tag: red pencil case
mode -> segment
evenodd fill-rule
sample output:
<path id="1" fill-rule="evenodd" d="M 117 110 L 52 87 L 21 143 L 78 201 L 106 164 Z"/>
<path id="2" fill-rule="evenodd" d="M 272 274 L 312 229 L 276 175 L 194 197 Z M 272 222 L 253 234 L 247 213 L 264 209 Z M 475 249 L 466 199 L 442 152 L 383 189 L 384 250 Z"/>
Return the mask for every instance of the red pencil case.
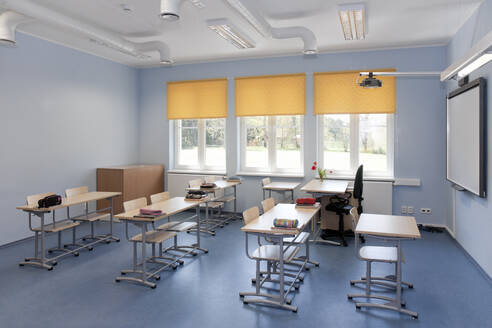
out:
<path id="1" fill-rule="evenodd" d="M 296 199 L 296 204 L 301 205 L 314 205 L 316 203 L 316 199 L 314 198 L 300 198 Z"/>

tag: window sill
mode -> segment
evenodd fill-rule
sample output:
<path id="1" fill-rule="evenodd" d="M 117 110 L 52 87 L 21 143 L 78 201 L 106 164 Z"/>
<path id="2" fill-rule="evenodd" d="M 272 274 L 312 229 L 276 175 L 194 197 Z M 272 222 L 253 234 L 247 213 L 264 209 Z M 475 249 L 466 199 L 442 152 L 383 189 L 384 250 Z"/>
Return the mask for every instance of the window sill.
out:
<path id="1" fill-rule="evenodd" d="M 304 174 L 302 173 L 284 173 L 254 172 L 247 172 L 241 171 L 243 172 L 237 172 L 236 175 L 241 176 L 256 176 L 275 177 L 295 178 L 304 178 Z"/>
<path id="2" fill-rule="evenodd" d="M 219 171 L 201 170 L 196 170 L 190 169 L 192 170 L 180 169 L 172 169 L 167 171 L 169 172 L 167 173 L 176 174 L 186 174 L 205 175 L 221 175 L 225 176 L 227 172 L 223 171 Z"/>

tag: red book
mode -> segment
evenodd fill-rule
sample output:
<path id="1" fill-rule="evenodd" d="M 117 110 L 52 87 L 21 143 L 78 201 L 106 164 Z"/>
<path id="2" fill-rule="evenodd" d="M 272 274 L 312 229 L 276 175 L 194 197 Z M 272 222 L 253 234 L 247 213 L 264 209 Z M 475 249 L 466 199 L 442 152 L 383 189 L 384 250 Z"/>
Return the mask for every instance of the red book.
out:
<path id="1" fill-rule="evenodd" d="M 299 205 L 314 205 L 316 203 L 316 199 L 314 198 L 300 198 L 296 199 L 296 204 Z"/>

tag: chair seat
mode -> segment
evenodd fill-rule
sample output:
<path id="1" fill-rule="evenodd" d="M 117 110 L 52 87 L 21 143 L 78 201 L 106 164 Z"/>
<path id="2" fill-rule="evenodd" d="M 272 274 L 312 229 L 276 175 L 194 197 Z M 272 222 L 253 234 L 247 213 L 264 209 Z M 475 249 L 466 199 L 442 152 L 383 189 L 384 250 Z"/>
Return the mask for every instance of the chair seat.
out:
<path id="1" fill-rule="evenodd" d="M 221 197 L 215 200 L 217 201 L 225 203 L 230 202 L 235 200 L 235 197 L 232 195 L 228 195 Z"/>
<path id="2" fill-rule="evenodd" d="M 384 262 L 397 262 L 397 247 L 381 246 L 365 246 L 360 248 L 359 252 L 360 256 L 363 260 L 375 261 Z"/>
<path id="3" fill-rule="evenodd" d="M 83 216 L 75 218 L 72 220 L 88 222 L 93 222 L 101 220 L 109 220 L 110 218 L 110 214 L 108 213 L 92 213 L 87 216 Z"/>
<path id="4" fill-rule="evenodd" d="M 293 237 L 283 238 L 284 242 L 288 243 L 297 244 L 304 244 L 308 239 L 310 235 L 310 234 L 306 232 L 302 232 L 297 235 L 298 236 Z"/>
<path id="5" fill-rule="evenodd" d="M 150 231 L 146 232 L 146 243 L 158 244 L 164 242 L 164 241 L 174 237 L 177 233 L 165 230 L 161 230 L 163 231 Z M 142 242 L 142 235 L 141 233 L 131 238 L 132 243 L 133 242 Z"/>
<path id="6" fill-rule="evenodd" d="M 71 220 L 61 220 L 63 221 L 58 221 L 54 223 L 44 225 L 44 231 L 47 232 L 58 232 L 70 229 L 80 225 L 80 223 L 79 222 L 75 222 Z M 41 231 L 41 227 L 36 227 L 32 229 L 35 231 Z"/>
<path id="7" fill-rule="evenodd" d="M 260 260 L 275 261 L 279 262 L 280 258 L 280 245 L 264 245 L 259 247 L 253 252 L 252 257 L 254 259 Z M 299 251 L 299 247 L 289 246 L 284 246 L 284 250 L 287 249 L 287 250 L 283 252 L 284 261 L 288 263 L 292 260 Z"/>
<path id="8" fill-rule="evenodd" d="M 222 202 L 217 202 L 213 201 L 215 202 L 209 202 L 208 205 L 209 208 L 218 208 L 224 205 L 223 204 Z M 200 207 L 206 207 L 206 205 L 207 204 L 204 203 L 200 204 Z"/>
<path id="9" fill-rule="evenodd" d="M 164 230 L 178 232 L 183 232 L 188 230 L 197 226 L 197 222 L 177 222 L 173 221 L 175 222 L 170 222 L 162 225 L 157 228 L 157 230 Z"/>
<path id="10" fill-rule="evenodd" d="M 156 230 L 171 230 L 171 228 L 179 224 L 181 222 L 177 221 L 172 221 L 165 223 L 159 226 L 158 226 Z"/>

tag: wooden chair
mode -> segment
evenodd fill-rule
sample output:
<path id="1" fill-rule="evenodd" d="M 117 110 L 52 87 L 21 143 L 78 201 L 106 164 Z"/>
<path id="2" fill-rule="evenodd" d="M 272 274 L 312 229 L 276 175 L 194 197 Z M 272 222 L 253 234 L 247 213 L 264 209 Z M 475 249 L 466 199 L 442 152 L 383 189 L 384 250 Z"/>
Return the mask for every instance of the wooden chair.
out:
<path id="1" fill-rule="evenodd" d="M 175 258 L 163 256 L 163 251 L 162 246 L 163 242 L 176 236 L 175 232 L 163 230 L 161 231 L 155 230 L 151 230 L 146 232 L 146 244 L 152 244 L 152 256 L 151 261 L 155 261 L 157 259 L 163 259 L 175 262 Z M 124 202 L 123 205 L 125 212 L 129 212 L 135 210 L 146 207 L 147 205 L 147 199 L 144 197 L 142 197 L 137 199 Z M 136 272 L 137 262 L 137 243 L 142 243 L 142 233 L 140 233 L 129 239 L 133 244 L 133 270 L 125 270 L 121 271 L 121 274 L 132 273 Z M 156 255 L 155 245 L 159 245 L 159 256 Z M 171 268 L 176 269 L 177 266 L 173 264 Z M 176 261 L 181 264 L 184 263 L 182 260 Z M 143 262 L 147 259 L 142 259 Z M 125 221 L 126 225 L 128 223 Z"/>
<path id="2" fill-rule="evenodd" d="M 252 279 L 252 281 L 256 286 L 256 293 L 242 292 L 240 293 L 240 297 L 249 296 L 261 296 L 274 298 L 278 296 L 260 293 L 261 284 L 265 282 L 279 283 L 280 279 L 272 279 L 272 276 L 281 274 L 275 269 L 280 260 L 280 256 L 283 256 L 285 265 L 292 262 L 299 250 L 299 247 L 290 245 L 284 246 L 284 251 L 281 250 L 279 245 L 261 245 L 259 236 L 258 238 L 258 243 L 259 247 L 255 249 L 251 255 L 247 252 L 247 256 L 251 259 L 256 261 L 256 278 Z M 259 208 L 255 206 L 243 212 L 243 217 L 244 225 L 248 225 L 258 219 L 260 215 Z M 261 263 L 262 261 L 267 263 L 267 271 L 261 271 Z M 290 273 L 284 272 L 284 276 L 289 277 L 296 277 L 296 275 Z M 296 280 L 294 283 L 295 290 L 299 289 L 299 282 Z M 248 235 L 246 235 L 246 248 L 248 251 Z M 287 285 L 292 282 L 286 281 Z M 290 300 L 286 303 L 290 304 Z"/>
<path id="3" fill-rule="evenodd" d="M 78 252 L 74 252 L 70 249 L 66 247 L 62 246 L 62 232 L 67 230 L 72 229 L 73 246 L 78 246 L 75 241 L 76 241 L 76 227 L 80 225 L 80 223 L 67 219 L 56 221 L 55 210 L 52 210 L 52 223 L 44 225 L 44 229 L 45 233 L 57 233 L 58 237 L 57 243 L 57 247 L 51 248 L 46 251 L 49 253 L 57 252 L 66 253 L 73 253 L 74 256 L 78 256 L 80 254 Z M 54 195 L 54 193 L 50 192 L 49 193 L 45 193 L 27 196 L 26 199 L 27 205 L 34 206 L 38 206 L 38 201 L 42 199 L 47 196 Z M 32 227 L 31 220 L 31 214 L 29 214 L 29 229 L 35 233 L 35 253 L 38 254 L 38 248 L 39 232 L 41 231 L 41 227 Z"/>
<path id="4" fill-rule="evenodd" d="M 275 207 L 275 201 L 273 197 L 266 199 L 261 202 L 262 208 L 263 209 L 263 213 L 267 212 L 273 208 Z"/>
<path id="5" fill-rule="evenodd" d="M 187 232 L 197 226 L 197 222 L 187 222 L 171 221 L 170 215 L 168 218 L 168 222 L 161 225 L 157 227 L 157 231 L 169 231 L 177 233 Z M 162 251 L 165 252 L 171 250 L 190 254 L 194 256 L 198 255 L 193 251 L 194 247 L 186 245 L 178 245 L 177 236 L 178 235 L 174 235 L 174 245 Z M 150 196 L 152 204 L 158 203 L 170 199 L 170 195 L 169 192 L 161 192 L 163 193 L 155 194 Z"/>
<path id="6" fill-rule="evenodd" d="M 85 222 L 89 222 L 90 224 L 91 233 L 81 238 L 84 241 L 88 239 L 93 240 L 99 240 L 106 239 L 105 236 L 96 236 L 94 230 L 94 222 L 99 221 L 106 219 L 109 220 L 111 214 L 107 213 L 95 213 L 89 214 L 89 205 L 87 201 L 84 206 L 85 215 L 76 217 L 72 220 L 82 223 Z M 69 199 L 89 192 L 87 186 L 83 186 L 81 187 L 73 188 L 65 190 L 65 195 L 67 199 Z M 69 208 L 67 208 L 67 215 L 70 216 Z M 110 242 L 109 240 L 106 240 L 106 244 Z M 88 247 L 89 251 L 93 247 Z"/>
<path id="7" fill-rule="evenodd" d="M 366 276 L 359 280 L 351 280 L 350 285 L 354 285 L 357 283 L 361 283 L 365 284 L 365 294 L 348 294 L 347 296 L 349 300 L 356 298 L 373 298 L 385 300 L 392 302 L 394 299 L 384 296 L 370 294 L 370 285 L 378 285 L 396 289 L 396 281 L 397 247 L 391 246 L 366 246 L 360 247 L 360 239 L 358 234 L 355 234 L 355 249 L 357 258 L 362 261 L 366 261 Z M 373 262 L 386 263 L 395 264 L 395 276 L 377 277 L 373 277 L 371 274 L 371 266 Z M 353 231 L 355 232 L 359 217 L 358 210 L 355 206 L 349 211 L 351 218 Z M 413 289 L 413 284 L 405 282 L 401 283 Z M 403 301 L 402 306 L 405 305 Z"/>
<path id="8" fill-rule="evenodd" d="M 150 197 L 151 201 L 151 204 L 155 204 L 156 203 L 165 201 L 170 199 L 170 193 L 168 192 L 162 192 L 160 193 L 151 195 Z"/>

